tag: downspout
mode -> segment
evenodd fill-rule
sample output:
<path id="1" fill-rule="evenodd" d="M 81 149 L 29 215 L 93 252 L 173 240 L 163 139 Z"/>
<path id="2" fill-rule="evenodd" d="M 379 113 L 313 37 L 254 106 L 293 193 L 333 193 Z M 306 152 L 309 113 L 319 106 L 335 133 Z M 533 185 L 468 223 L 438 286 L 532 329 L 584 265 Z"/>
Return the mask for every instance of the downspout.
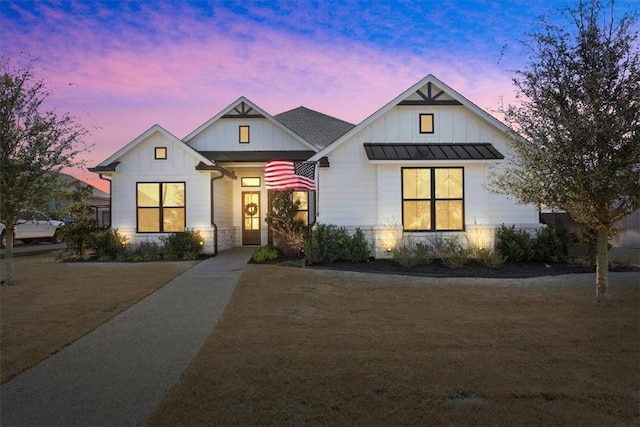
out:
<path id="1" fill-rule="evenodd" d="M 107 181 L 109 184 L 109 217 L 108 215 L 109 221 L 109 226 L 111 229 L 112 219 L 112 183 L 111 179 L 108 179 L 103 176 L 103 174 L 99 174 L 99 178 L 102 180 Z M 98 215 L 97 211 L 95 215 Z"/>
<path id="2" fill-rule="evenodd" d="M 210 190 L 211 194 L 211 214 L 210 212 L 211 220 L 211 224 L 214 230 L 214 251 L 213 256 L 217 255 L 218 251 L 218 228 L 215 222 L 215 218 L 214 207 L 215 207 L 214 200 L 215 196 L 214 191 L 214 181 L 222 178 L 226 175 L 222 171 L 219 176 L 211 178 Z"/>

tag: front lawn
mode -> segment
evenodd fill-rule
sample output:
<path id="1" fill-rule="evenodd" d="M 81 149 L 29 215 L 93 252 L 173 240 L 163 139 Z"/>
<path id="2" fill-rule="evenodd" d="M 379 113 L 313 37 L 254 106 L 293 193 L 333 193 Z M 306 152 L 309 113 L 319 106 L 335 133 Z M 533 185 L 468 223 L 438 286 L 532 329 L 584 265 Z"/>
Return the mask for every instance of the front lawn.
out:
<path id="1" fill-rule="evenodd" d="M 14 258 L 16 286 L 0 286 L 1 314 L 0 338 L 1 342 L 0 365 L 0 382 L 4 383 L 10 378 L 36 364 L 68 345 L 155 291 L 192 266 L 194 262 L 122 263 L 93 263 L 87 262 L 65 263 L 55 262 L 53 255 L 41 255 Z"/>
<path id="2" fill-rule="evenodd" d="M 594 274 L 581 274 L 523 279 L 476 279 L 411 277 L 265 265 L 248 265 L 220 322 L 182 377 L 147 423 L 151 425 L 230 425 L 234 424 L 317 425 L 637 425 L 639 421 L 640 298 L 637 272 L 611 274 L 610 305 L 602 308 L 593 304 Z"/>

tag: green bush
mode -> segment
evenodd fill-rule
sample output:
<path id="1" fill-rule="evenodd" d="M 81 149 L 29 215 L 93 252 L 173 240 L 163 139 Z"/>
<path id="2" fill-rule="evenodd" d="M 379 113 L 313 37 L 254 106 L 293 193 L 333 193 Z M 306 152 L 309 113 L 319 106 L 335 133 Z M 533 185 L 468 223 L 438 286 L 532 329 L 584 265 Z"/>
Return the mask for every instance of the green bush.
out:
<path id="1" fill-rule="evenodd" d="M 505 264 L 506 258 L 496 251 L 489 249 L 481 248 L 477 250 L 475 255 L 476 257 L 476 262 L 483 266 L 493 269 L 499 269 Z"/>
<path id="2" fill-rule="evenodd" d="M 258 263 L 263 263 L 263 262 L 276 260 L 278 257 L 278 252 L 274 247 L 269 245 L 259 247 L 252 256 L 253 260 Z"/>
<path id="3" fill-rule="evenodd" d="M 94 250 L 95 255 L 99 261 L 121 261 L 126 259 L 127 255 L 127 239 L 119 233 L 117 229 L 106 229 L 92 234 L 89 244 L 89 247 Z"/>
<path id="4" fill-rule="evenodd" d="M 518 262 L 531 260 L 533 256 L 533 244 L 530 234 L 524 230 L 516 230 L 514 225 L 508 227 L 503 224 L 497 231 L 497 237 L 496 248 L 501 255 L 511 262 Z"/>
<path id="5" fill-rule="evenodd" d="M 357 229 L 354 236 L 350 236 L 346 228 L 330 224 L 319 224 L 308 232 L 303 239 L 305 258 L 309 264 L 328 263 L 332 263 L 336 261 L 353 261 L 357 262 L 367 260 L 369 256 L 369 246 L 361 230 Z"/>
<path id="6" fill-rule="evenodd" d="M 187 230 L 185 231 L 172 233 L 165 237 L 160 238 L 163 244 L 163 258 L 167 260 L 193 260 L 198 258 L 204 242 L 202 237 L 198 231 L 192 230 Z"/>
<path id="7" fill-rule="evenodd" d="M 433 256 L 433 250 L 431 246 L 419 242 L 415 243 L 413 239 L 409 236 L 403 236 L 396 247 L 392 252 L 393 260 L 404 267 L 409 268 L 414 268 L 421 265 L 427 265 L 432 262 Z"/>
<path id="8" fill-rule="evenodd" d="M 461 268 L 468 264 L 472 251 L 462 244 L 457 236 L 453 236 L 448 238 L 437 236 L 432 239 L 432 244 L 435 252 L 445 266 L 452 268 Z"/>
<path id="9" fill-rule="evenodd" d="M 128 246 L 127 256 L 127 260 L 133 262 L 148 262 L 161 260 L 163 256 L 162 253 L 163 248 L 159 243 L 152 241 L 142 241 Z"/>
<path id="10" fill-rule="evenodd" d="M 568 234 L 565 232 L 559 232 L 549 226 L 536 231 L 536 239 L 533 242 L 533 260 L 554 263 L 560 262 L 566 259 L 568 255 Z"/>
<path id="11" fill-rule="evenodd" d="M 340 227 L 332 226 L 330 233 L 330 240 L 329 240 L 331 256 L 329 262 L 340 261 L 351 261 L 351 237 L 345 227 Z"/>
<path id="12" fill-rule="evenodd" d="M 319 224 L 308 232 L 303 239 L 305 258 L 309 264 L 315 264 L 327 262 L 329 258 L 328 254 L 330 237 L 329 226 L 324 224 Z"/>
<path id="13" fill-rule="evenodd" d="M 351 247 L 350 260 L 353 262 L 359 262 L 368 261 L 370 254 L 370 248 L 364 234 L 360 228 L 356 228 L 355 234 L 351 237 Z"/>
<path id="14" fill-rule="evenodd" d="M 86 249 L 89 248 L 92 240 L 92 234 L 96 233 L 99 229 L 95 219 L 82 218 L 60 228 L 61 236 L 65 242 L 68 248 L 74 255 L 83 256 Z"/>

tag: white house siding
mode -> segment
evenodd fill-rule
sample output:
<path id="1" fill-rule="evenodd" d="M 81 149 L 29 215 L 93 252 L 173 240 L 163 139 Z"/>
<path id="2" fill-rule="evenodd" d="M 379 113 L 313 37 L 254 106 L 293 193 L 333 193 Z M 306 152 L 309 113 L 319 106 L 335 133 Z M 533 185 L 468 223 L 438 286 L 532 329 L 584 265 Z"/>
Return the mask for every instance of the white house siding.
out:
<path id="1" fill-rule="evenodd" d="M 199 151 L 251 151 L 274 150 L 309 150 L 307 146 L 275 124 L 265 118 L 221 118 L 190 140 L 189 145 Z M 239 128 L 242 124 L 250 127 L 250 143 L 239 143 Z"/>
<path id="2" fill-rule="evenodd" d="M 502 224 L 512 224 L 525 229 L 534 229 L 538 227 L 537 209 L 532 206 L 519 205 L 507 197 L 494 194 L 488 191 L 490 167 L 498 161 L 484 162 L 461 162 L 449 161 L 427 162 L 369 162 L 362 145 L 366 142 L 381 143 L 489 143 L 506 156 L 510 155 L 505 135 L 497 129 L 462 106 L 399 106 L 392 109 L 338 147 L 329 154 L 330 168 L 321 168 L 319 222 L 347 227 L 351 231 L 360 226 L 374 246 L 374 255 L 378 257 L 390 256 L 389 249 L 390 241 L 400 236 L 391 237 L 402 230 L 401 168 L 410 166 L 431 167 L 464 167 L 464 181 L 465 233 L 453 232 L 439 234 L 460 236 L 464 242 L 488 248 L 494 244 L 495 229 Z M 433 113 L 435 133 L 431 134 L 420 134 L 418 122 L 420 113 Z M 420 241 L 428 241 L 435 233 L 404 233 Z"/>
<path id="3" fill-rule="evenodd" d="M 197 230 L 205 237 L 204 251 L 209 253 L 213 251 L 213 237 L 210 216 L 210 173 L 196 171 L 195 167 L 198 162 L 188 150 L 179 146 L 159 133 L 154 133 L 147 140 L 142 142 L 133 150 L 125 154 L 121 159 L 112 180 L 112 228 L 116 229 L 128 239 L 130 243 L 147 240 L 157 240 L 159 236 L 166 235 L 159 233 L 136 233 L 136 182 L 185 182 L 186 200 L 186 228 Z M 167 160 L 154 160 L 154 147 L 167 147 Z"/>
<path id="4" fill-rule="evenodd" d="M 329 157 L 330 168 L 320 168 L 319 187 L 319 200 L 318 223 L 333 224 L 341 226 L 361 226 L 377 224 L 377 198 L 378 186 L 376 167 L 368 163 L 360 138 L 356 138 L 356 142 L 338 147 Z"/>

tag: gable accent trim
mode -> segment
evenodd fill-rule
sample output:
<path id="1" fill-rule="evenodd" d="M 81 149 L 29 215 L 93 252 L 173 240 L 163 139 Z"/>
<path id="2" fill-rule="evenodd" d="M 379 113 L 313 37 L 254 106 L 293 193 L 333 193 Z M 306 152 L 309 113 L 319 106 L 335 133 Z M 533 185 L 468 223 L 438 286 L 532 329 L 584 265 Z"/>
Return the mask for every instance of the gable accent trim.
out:
<path id="1" fill-rule="evenodd" d="M 439 106 L 437 105 L 446 106 L 459 106 L 464 104 L 456 100 L 444 100 L 426 99 L 424 100 L 406 100 L 402 101 L 397 104 L 399 106 Z"/>
<path id="2" fill-rule="evenodd" d="M 404 143 L 364 143 L 363 145 L 366 153 L 369 160 L 374 161 L 386 160 L 389 161 L 395 161 L 399 160 L 406 161 L 443 160 L 499 160 L 504 159 L 504 155 L 489 143 Z"/>
<path id="3" fill-rule="evenodd" d="M 491 115 L 477 106 L 431 74 L 430 74 L 405 91 L 374 113 L 361 122 L 330 145 L 320 151 L 309 160 L 313 161 L 328 155 L 355 135 L 402 102 L 407 100 L 410 95 L 417 92 L 421 88 L 429 83 L 433 83 L 455 100 L 459 102 L 477 116 L 499 131 L 505 133 L 512 132 L 507 126 Z M 441 96 L 439 93 L 434 96 L 430 98 L 434 99 Z M 425 96 L 429 99 L 429 93 Z"/>

